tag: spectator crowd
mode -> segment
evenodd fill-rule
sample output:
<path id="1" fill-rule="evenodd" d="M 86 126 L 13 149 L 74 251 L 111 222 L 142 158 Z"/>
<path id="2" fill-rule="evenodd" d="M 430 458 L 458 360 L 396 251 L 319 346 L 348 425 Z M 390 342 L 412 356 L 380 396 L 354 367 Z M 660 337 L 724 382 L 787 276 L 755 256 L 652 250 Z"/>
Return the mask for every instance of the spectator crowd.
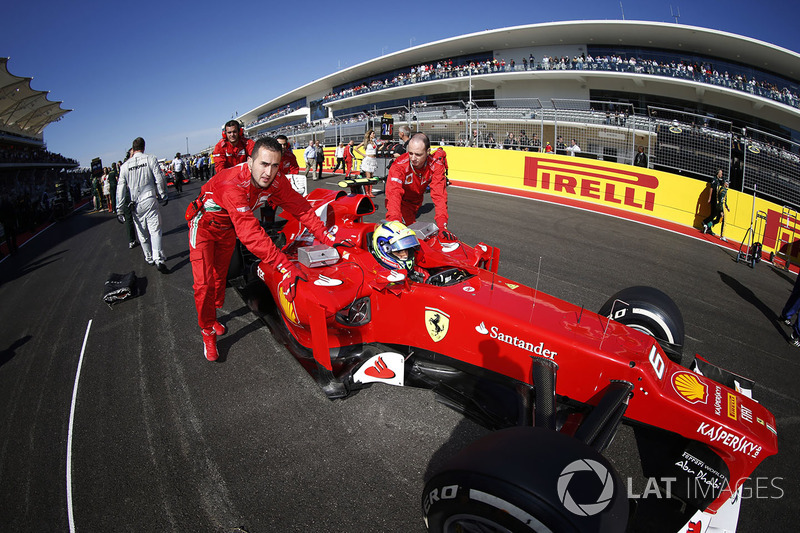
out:
<path id="1" fill-rule="evenodd" d="M 686 61 L 661 61 L 616 55 L 609 55 L 594 57 L 585 53 L 580 55 L 555 57 L 545 56 L 538 60 L 532 55 L 522 59 L 521 64 L 512 59 L 508 61 L 499 58 L 455 64 L 452 59 L 414 66 L 406 72 L 400 72 L 389 78 L 362 83 L 325 95 L 321 102 L 326 103 L 373 91 L 433 80 L 483 74 L 536 70 L 600 70 L 654 75 L 686 79 L 735 89 L 772 99 L 800 109 L 800 96 L 788 87 L 779 87 L 773 83 L 748 77 L 744 74 L 730 73 L 726 70 L 719 71 L 710 63 L 701 63 Z"/>
<path id="2" fill-rule="evenodd" d="M 61 163 L 73 165 L 79 164 L 73 159 L 67 158 L 59 154 L 50 152 L 43 148 L 35 147 L 27 147 L 23 145 L 15 144 L 2 144 L 0 147 L 0 164 L 7 163 Z"/>

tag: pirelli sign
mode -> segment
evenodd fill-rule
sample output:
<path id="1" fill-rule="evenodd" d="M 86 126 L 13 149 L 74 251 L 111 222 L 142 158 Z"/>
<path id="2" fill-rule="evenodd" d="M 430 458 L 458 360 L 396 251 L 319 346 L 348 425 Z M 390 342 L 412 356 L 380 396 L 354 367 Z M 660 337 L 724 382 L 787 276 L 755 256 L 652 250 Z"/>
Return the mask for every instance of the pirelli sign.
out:
<path id="1" fill-rule="evenodd" d="M 561 195 L 579 200 L 591 201 L 613 207 L 621 207 L 646 212 L 653 212 L 656 201 L 656 193 L 659 183 L 658 178 L 644 169 L 633 167 L 629 170 L 616 169 L 611 165 L 600 166 L 589 162 L 555 159 L 532 157 L 526 157 L 524 167 L 524 185 L 544 193 Z"/>

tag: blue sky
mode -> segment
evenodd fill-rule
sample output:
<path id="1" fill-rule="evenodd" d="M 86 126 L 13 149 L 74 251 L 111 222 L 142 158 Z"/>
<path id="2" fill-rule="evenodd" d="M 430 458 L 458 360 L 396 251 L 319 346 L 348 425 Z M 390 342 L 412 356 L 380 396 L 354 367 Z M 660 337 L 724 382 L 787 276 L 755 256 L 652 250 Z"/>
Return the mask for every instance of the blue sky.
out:
<path id="1" fill-rule="evenodd" d="M 3 7 L 3 30 L 0 34 L 0 56 L 10 57 L 8 70 L 18 76 L 33 76 L 32 88 L 50 91 L 50 101 L 63 101 L 62 107 L 74 110 L 43 130 L 48 149 L 76 159 L 85 167 L 98 155 L 105 164 L 121 158 L 135 136 L 146 138 L 147 152 L 165 158 L 188 149 L 193 153 L 214 144 L 220 136 L 220 126 L 237 112 L 241 114 L 288 91 L 336 71 L 384 54 L 432 41 L 488 29 L 552 21 L 621 19 L 634 20 L 674 22 L 669 9 L 680 10 L 680 23 L 722 30 L 765 41 L 800 52 L 800 33 L 797 28 L 800 8 L 792 2 L 713 1 L 663 2 L 620 0 L 545 2 L 507 0 L 496 3 L 441 0 L 423 11 L 416 2 L 215 2 L 200 0 L 193 2 L 160 1 L 120 2 L 31 0 L 8 2 Z"/>

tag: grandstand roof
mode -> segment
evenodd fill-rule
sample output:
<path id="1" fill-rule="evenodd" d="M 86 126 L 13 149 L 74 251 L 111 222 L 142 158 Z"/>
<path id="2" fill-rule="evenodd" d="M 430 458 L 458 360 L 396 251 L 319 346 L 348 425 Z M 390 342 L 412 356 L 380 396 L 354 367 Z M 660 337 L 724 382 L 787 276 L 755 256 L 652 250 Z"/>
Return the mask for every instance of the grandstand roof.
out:
<path id="1" fill-rule="evenodd" d="M 54 102 L 47 99 L 48 91 L 38 91 L 31 88 L 30 83 L 33 78 L 15 76 L 8 71 L 7 66 L 9 58 L 0 58 L 0 131 L 30 137 L 41 138 L 43 129 L 49 124 L 56 121 L 71 110 L 61 108 L 61 102 Z"/>
<path id="2" fill-rule="evenodd" d="M 776 73 L 800 83 L 800 54 L 772 44 L 736 34 L 700 27 L 669 23 L 642 21 L 597 20 L 593 21 L 566 21 L 510 27 L 473 33 L 427 43 L 369 60 L 318 79 L 269 101 L 242 115 L 244 122 L 255 119 L 261 113 L 287 104 L 301 96 L 318 94 L 338 85 L 399 68 L 482 51 L 489 52 L 516 48 L 571 44 L 633 46 L 679 51 L 733 61 Z"/>

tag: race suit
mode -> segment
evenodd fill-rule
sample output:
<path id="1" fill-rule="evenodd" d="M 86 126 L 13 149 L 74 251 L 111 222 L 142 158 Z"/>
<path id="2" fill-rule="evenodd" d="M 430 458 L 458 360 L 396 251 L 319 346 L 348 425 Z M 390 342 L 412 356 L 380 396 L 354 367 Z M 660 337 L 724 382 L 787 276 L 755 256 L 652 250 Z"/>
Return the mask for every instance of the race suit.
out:
<path id="1" fill-rule="evenodd" d="M 215 171 L 217 173 L 227 168 L 230 168 L 246 161 L 248 156 L 251 155 L 255 142 L 251 139 L 240 137 L 236 145 L 232 145 L 227 139 L 223 132 L 223 137 L 215 146 L 213 152 Z"/>
<path id="2" fill-rule="evenodd" d="M 252 184 L 250 169 L 246 163 L 242 163 L 217 175 L 202 187 L 199 199 L 203 207 L 189 222 L 190 258 L 194 280 L 194 290 L 199 326 L 204 329 L 212 328 L 216 319 L 215 308 L 221 308 L 224 303 L 227 273 L 237 236 L 244 246 L 265 264 L 281 270 L 295 268 L 265 233 L 254 213 L 267 203 L 274 209 L 279 206 L 294 216 L 320 241 L 326 241 L 324 225 L 307 201 L 293 189 L 284 175 L 280 170 L 268 189 L 261 189 Z"/>
<path id="3" fill-rule="evenodd" d="M 385 192 L 387 213 L 386 220 L 390 221 L 397 220 L 408 226 L 416 221 L 416 214 L 422 205 L 426 189 L 430 187 L 431 195 L 435 208 L 435 223 L 441 229 L 445 229 L 448 219 L 444 151 L 440 149 L 428 156 L 424 166 L 419 172 L 412 168 L 410 157 L 408 153 L 402 155 L 395 160 L 391 166 L 387 179 Z"/>
<path id="4" fill-rule="evenodd" d="M 147 263 L 164 263 L 165 259 L 161 243 L 162 235 L 159 199 L 166 198 L 166 182 L 155 156 L 137 152 L 121 166 L 117 190 L 117 214 L 123 214 L 126 200 L 126 192 L 129 191 L 131 206 L 130 211 L 139 241 Z"/>

